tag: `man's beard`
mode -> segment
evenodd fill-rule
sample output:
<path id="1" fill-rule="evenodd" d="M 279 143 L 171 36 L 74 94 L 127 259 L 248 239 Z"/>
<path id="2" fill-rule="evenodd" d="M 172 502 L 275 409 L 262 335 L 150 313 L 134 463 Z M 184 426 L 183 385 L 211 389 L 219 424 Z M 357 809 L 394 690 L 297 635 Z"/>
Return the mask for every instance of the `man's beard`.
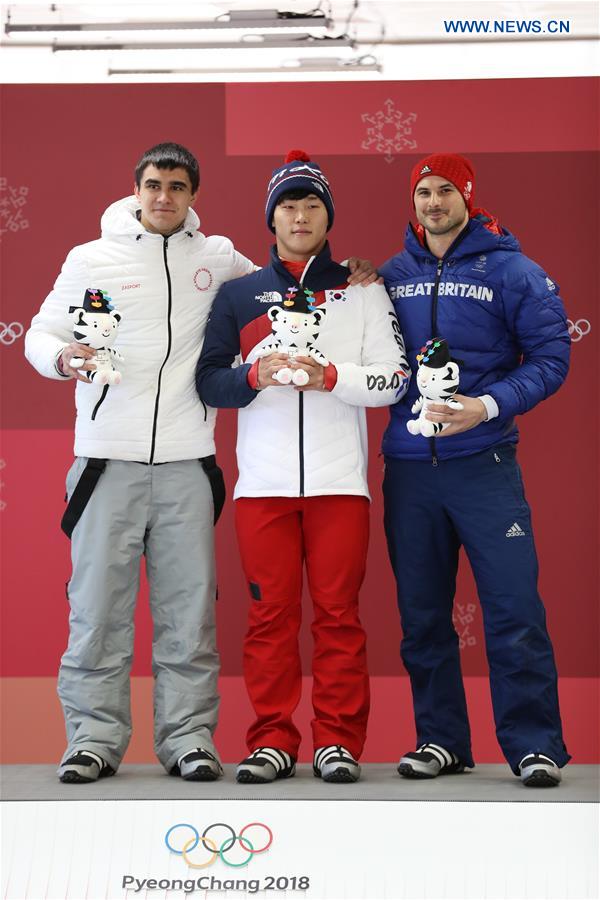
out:
<path id="1" fill-rule="evenodd" d="M 443 235 L 455 229 L 461 223 L 457 220 L 449 219 L 445 224 L 441 223 L 431 223 L 426 216 L 425 221 L 422 223 L 425 230 L 433 235 Z"/>

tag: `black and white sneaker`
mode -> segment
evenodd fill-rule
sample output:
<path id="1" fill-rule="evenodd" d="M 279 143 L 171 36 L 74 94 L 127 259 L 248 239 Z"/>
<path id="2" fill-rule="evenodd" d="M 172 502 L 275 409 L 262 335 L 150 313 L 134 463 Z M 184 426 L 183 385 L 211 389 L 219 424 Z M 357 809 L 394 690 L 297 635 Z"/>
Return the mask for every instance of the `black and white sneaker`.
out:
<path id="1" fill-rule="evenodd" d="M 59 766 L 58 771 L 59 781 L 69 784 L 78 783 L 89 783 L 105 777 L 109 777 L 115 774 L 115 770 L 96 754 L 90 751 L 79 751 Z"/>
<path id="2" fill-rule="evenodd" d="M 316 749 L 313 764 L 313 774 L 329 783 L 344 783 L 355 782 L 359 780 L 361 771 L 360 766 L 347 749 L 340 745 L 332 745 Z"/>
<path id="3" fill-rule="evenodd" d="M 436 744 L 426 743 L 419 747 L 416 751 L 408 753 L 401 758 L 398 767 L 398 773 L 407 778 L 433 778 L 443 774 L 455 774 L 464 772 L 464 765 L 455 754 Z"/>
<path id="4" fill-rule="evenodd" d="M 238 783 L 268 783 L 279 779 L 291 777 L 295 774 L 297 761 L 286 752 L 272 747 L 262 747 L 255 750 L 237 766 L 236 779 Z"/>
<path id="5" fill-rule="evenodd" d="M 223 769 L 219 761 L 215 755 L 203 748 L 196 748 L 195 750 L 189 751 L 180 757 L 176 765 L 171 772 L 171 774 L 180 775 L 183 779 L 191 781 L 216 781 L 223 773 Z"/>
<path id="6" fill-rule="evenodd" d="M 551 758 L 539 753 L 532 753 L 524 757 L 519 764 L 520 776 L 522 781 L 525 786 L 538 787 L 553 787 L 558 785 L 562 778 L 560 769 Z"/>

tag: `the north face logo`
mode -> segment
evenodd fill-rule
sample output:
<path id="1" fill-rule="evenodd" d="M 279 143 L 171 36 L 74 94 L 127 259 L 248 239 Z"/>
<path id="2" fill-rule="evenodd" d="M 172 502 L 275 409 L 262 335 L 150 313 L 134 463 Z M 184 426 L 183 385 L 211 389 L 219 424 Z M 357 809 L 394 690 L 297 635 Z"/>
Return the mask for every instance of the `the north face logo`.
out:
<path id="1" fill-rule="evenodd" d="M 280 292 L 276 291 L 267 291 L 255 296 L 255 300 L 256 300 L 262 303 L 282 303 L 282 296 Z"/>
<path id="2" fill-rule="evenodd" d="M 431 172 L 431 168 L 427 165 L 425 165 L 421 170 L 419 174 L 423 175 L 424 174 Z"/>

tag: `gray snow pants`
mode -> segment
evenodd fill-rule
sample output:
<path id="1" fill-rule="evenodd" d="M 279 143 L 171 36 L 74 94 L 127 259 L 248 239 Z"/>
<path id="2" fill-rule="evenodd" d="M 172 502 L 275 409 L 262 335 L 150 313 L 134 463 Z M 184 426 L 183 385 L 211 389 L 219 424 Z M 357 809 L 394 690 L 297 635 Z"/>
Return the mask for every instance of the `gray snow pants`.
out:
<path id="1" fill-rule="evenodd" d="M 154 678 L 154 747 L 159 760 L 169 772 L 181 755 L 199 746 L 215 753 L 212 737 L 217 721 L 218 704 L 217 683 L 219 660 L 215 639 L 215 575 L 213 534 L 213 499 L 209 481 L 198 459 L 155 465 L 109 460 L 72 535 L 72 576 L 67 589 L 71 608 L 69 644 L 61 662 L 57 689 L 65 717 L 68 745 L 63 761 L 79 750 L 92 750 L 117 770 L 131 737 L 129 674 L 133 655 L 134 611 L 138 591 L 141 556 L 145 555 L 153 623 L 152 665 Z M 88 460 L 77 457 L 67 476 L 67 495 L 71 495 Z"/>

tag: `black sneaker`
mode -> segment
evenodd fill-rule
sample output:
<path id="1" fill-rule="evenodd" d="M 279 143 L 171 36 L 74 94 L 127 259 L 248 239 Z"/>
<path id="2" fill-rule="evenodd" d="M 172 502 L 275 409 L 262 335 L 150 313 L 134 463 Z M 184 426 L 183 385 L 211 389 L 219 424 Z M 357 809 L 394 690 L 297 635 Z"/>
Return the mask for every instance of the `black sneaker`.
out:
<path id="1" fill-rule="evenodd" d="M 347 749 L 340 745 L 332 745 L 320 748 L 315 751 L 313 765 L 313 774 L 327 782 L 334 783 L 344 783 L 355 782 L 359 780 L 361 771 L 360 766 Z"/>
<path id="2" fill-rule="evenodd" d="M 403 776 L 409 778 L 433 778 L 439 775 L 463 773 L 465 766 L 455 754 L 438 745 L 428 743 L 423 745 L 413 752 L 408 753 L 401 758 L 397 771 Z"/>
<path id="3" fill-rule="evenodd" d="M 279 779 L 291 777 L 295 774 L 296 762 L 289 754 L 276 748 L 264 747 L 255 750 L 237 766 L 236 779 L 238 783 L 268 783 Z"/>
<path id="4" fill-rule="evenodd" d="M 94 782 L 100 778 L 109 777 L 115 774 L 115 770 L 96 754 L 90 751 L 79 751 L 59 766 L 58 773 L 60 782 L 69 784 Z"/>
<path id="5" fill-rule="evenodd" d="M 180 775 L 183 779 L 191 781 L 214 781 L 223 775 L 223 768 L 215 755 L 203 748 L 196 748 L 180 757 L 176 766 L 171 770 L 171 774 L 176 775 Z"/>
<path id="6" fill-rule="evenodd" d="M 525 786 L 538 787 L 553 787 L 558 785 L 562 778 L 560 769 L 551 758 L 539 753 L 532 753 L 524 757 L 519 764 L 520 777 Z"/>

